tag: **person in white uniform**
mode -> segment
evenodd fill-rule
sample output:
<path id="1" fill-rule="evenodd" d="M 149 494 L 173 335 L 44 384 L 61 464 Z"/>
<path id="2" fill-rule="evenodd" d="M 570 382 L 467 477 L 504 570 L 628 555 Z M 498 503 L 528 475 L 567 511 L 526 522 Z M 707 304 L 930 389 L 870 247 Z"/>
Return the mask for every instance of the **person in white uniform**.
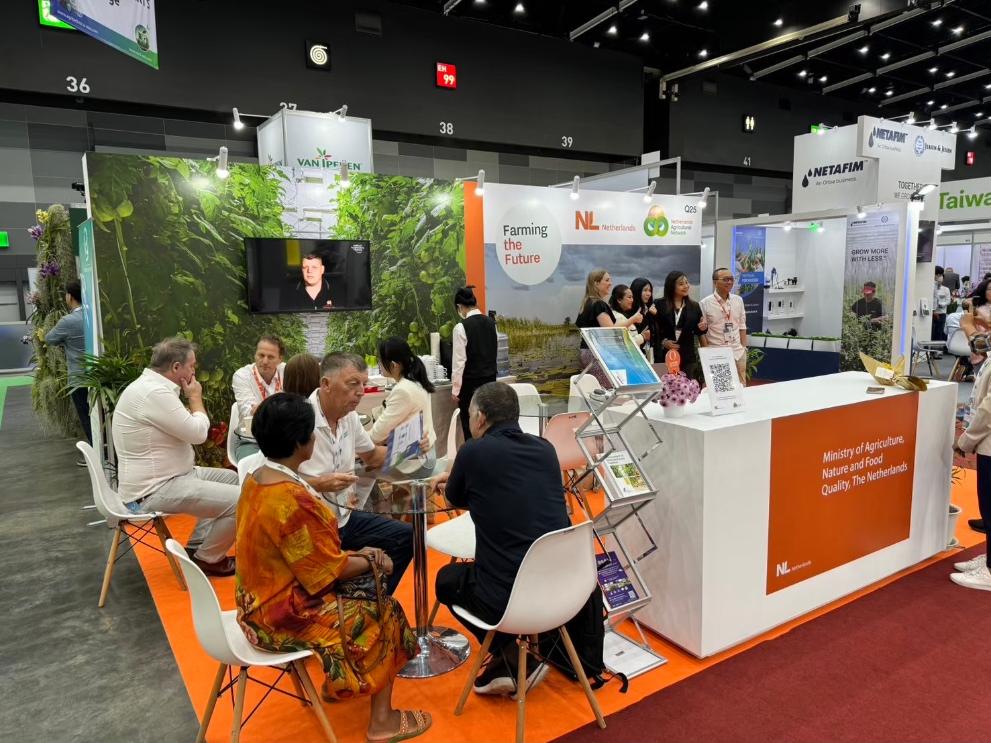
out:
<path id="1" fill-rule="evenodd" d="M 282 391 L 284 387 L 285 345 L 279 337 L 272 335 L 264 335 L 257 341 L 254 362 L 235 371 L 232 378 L 232 386 L 241 421 L 245 422 L 250 417 L 261 402 L 269 396 Z M 258 445 L 252 437 L 235 430 L 235 464 L 244 457 L 259 451 Z M 249 425 L 243 425 L 246 431 L 250 430 Z"/>

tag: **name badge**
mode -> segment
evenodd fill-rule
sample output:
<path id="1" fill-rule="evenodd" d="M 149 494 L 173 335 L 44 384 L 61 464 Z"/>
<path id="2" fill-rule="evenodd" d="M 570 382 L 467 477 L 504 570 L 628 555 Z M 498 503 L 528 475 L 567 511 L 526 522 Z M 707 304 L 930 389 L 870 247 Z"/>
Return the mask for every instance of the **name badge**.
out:
<path id="1" fill-rule="evenodd" d="M 730 322 L 726 322 L 724 325 L 724 334 L 732 334 L 734 331 L 734 323 Z"/>

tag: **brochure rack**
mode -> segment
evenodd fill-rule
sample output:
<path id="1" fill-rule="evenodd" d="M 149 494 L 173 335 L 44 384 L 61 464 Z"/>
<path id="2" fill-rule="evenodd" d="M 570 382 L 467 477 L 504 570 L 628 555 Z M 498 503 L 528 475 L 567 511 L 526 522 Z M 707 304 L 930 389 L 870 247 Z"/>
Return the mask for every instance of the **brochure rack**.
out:
<path id="1" fill-rule="evenodd" d="M 574 433 L 588 466 L 568 484 L 577 497 L 579 484 L 588 477 L 596 477 L 601 483 L 605 496 L 602 511 L 593 515 L 587 502 L 582 501 L 590 518 L 600 547 L 600 585 L 603 589 L 606 618 L 605 664 L 609 670 L 631 678 L 664 664 L 668 660 L 652 650 L 634 614 L 653 599 L 638 569 L 638 562 L 656 549 L 654 541 L 637 512 L 656 497 L 657 489 L 640 462 L 663 442 L 645 414 L 645 407 L 661 393 L 661 383 L 653 369 L 630 339 L 629 333 L 624 328 L 591 328 L 580 331 L 590 350 L 615 386 L 612 390 L 587 393 L 580 384 L 574 385 L 583 398 L 589 417 Z M 638 555 L 621 541 L 616 531 L 619 525 L 632 518 L 640 523 L 645 538 Z M 623 430 L 638 418 L 654 436 L 644 451 L 637 451 Z M 639 636 L 638 642 L 621 633 L 618 627 L 629 618 Z M 589 373 L 591 364 L 582 371 L 581 376 Z"/>

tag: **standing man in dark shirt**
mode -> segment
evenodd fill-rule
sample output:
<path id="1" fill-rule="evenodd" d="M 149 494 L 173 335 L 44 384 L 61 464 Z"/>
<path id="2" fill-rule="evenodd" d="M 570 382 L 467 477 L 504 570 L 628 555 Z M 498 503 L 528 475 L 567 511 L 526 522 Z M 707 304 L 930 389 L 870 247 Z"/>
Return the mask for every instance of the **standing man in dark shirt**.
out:
<path id="1" fill-rule="evenodd" d="M 863 297 L 855 302 L 851 307 L 851 311 L 859 318 L 865 319 L 873 325 L 879 324 L 883 315 L 882 303 L 875 297 L 876 291 L 876 286 L 875 282 L 869 281 L 863 285 Z"/>
<path id="2" fill-rule="evenodd" d="M 494 382 L 479 387 L 471 400 L 469 416 L 473 439 L 467 442 L 458 453 L 451 472 L 438 477 L 437 486 L 453 506 L 468 509 L 475 526 L 476 541 L 475 562 L 445 565 L 438 573 L 435 590 L 437 599 L 449 607 L 458 604 L 489 624 L 500 620 L 508 603 L 517 572 L 528 549 L 541 535 L 570 526 L 564 499 L 559 462 L 553 446 L 544 439 L 522 432 L 519 426 L 519 400 L 511 386 Z M 510 646 L 513 636 L 499 633 L 492 639 L 489 664 L 473 683 L 477 694 L 502 694 L 515 692 L 517 654 Z M 541 681 L 547 672 L 546 665 L 534 663 L 527 668 L 528 689 Z M 465 627 L 483 642 L 486 631 L 467 623 Z"/>
<path id="3" fill-rule="evenodd" d="M 317 253 L 311 253 L 303 257 L 301 265 L 302 280 L 296 285 L 291 306 L 317 310 L 330 310 L 333 306 L 329 281 L 323 277 L 326 269 L 322 258 Z"/>

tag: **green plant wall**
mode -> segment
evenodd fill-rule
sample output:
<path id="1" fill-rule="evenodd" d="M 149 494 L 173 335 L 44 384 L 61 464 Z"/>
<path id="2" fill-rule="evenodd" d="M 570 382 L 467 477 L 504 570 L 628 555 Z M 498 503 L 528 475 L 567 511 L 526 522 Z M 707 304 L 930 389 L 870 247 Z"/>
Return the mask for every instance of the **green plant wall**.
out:
<path id="1" fill-rule="evenodd" d="M 46 211 L 37 211 L 38 224 L 30 231 L 37 240 L 38 275 L 36 293 L 32 299 L 36 311 L 32 314 L 35 379 L 32 389 L 32 405 L 46 433 L 79 438 L 82 433 L 71 399 L 66 395 L 67 375 L 65 353 L 63 347 L 48 347 L 43 338 L 68 311 L 64 298 L 66 284 L 77 278 L 68 211 L 64 206 L 54 205 Z"/>
<path id="2" fill-rule="evenodd" d="M 285 340 L 289 355 L 305 349 L 302 321 L 296 315 L 260 316 L 247 313 L 243 236 L 283 237 L 285 228 L 281 220 L 283 180 L 279 170 L 251 165 L 232 165 L 227 180 L 217 179 L 213 163 L 164 157 L 87 154 L 91 206 L 95 224 L 96 263 L 106 352 L 119 357 L 138 356 L 145 359 L 152 344 L 168 336 L 183 335 L 199 345 L 197 378 L 203 383 L 205 401 L 213 426 L 209 440 L 199 451 L 199 462 L 219 466 L 223 461 L 226 426 L 233 397 L 230 378 L 236 369 L 251 361 L 258 336 L 274 332 Z"/>

